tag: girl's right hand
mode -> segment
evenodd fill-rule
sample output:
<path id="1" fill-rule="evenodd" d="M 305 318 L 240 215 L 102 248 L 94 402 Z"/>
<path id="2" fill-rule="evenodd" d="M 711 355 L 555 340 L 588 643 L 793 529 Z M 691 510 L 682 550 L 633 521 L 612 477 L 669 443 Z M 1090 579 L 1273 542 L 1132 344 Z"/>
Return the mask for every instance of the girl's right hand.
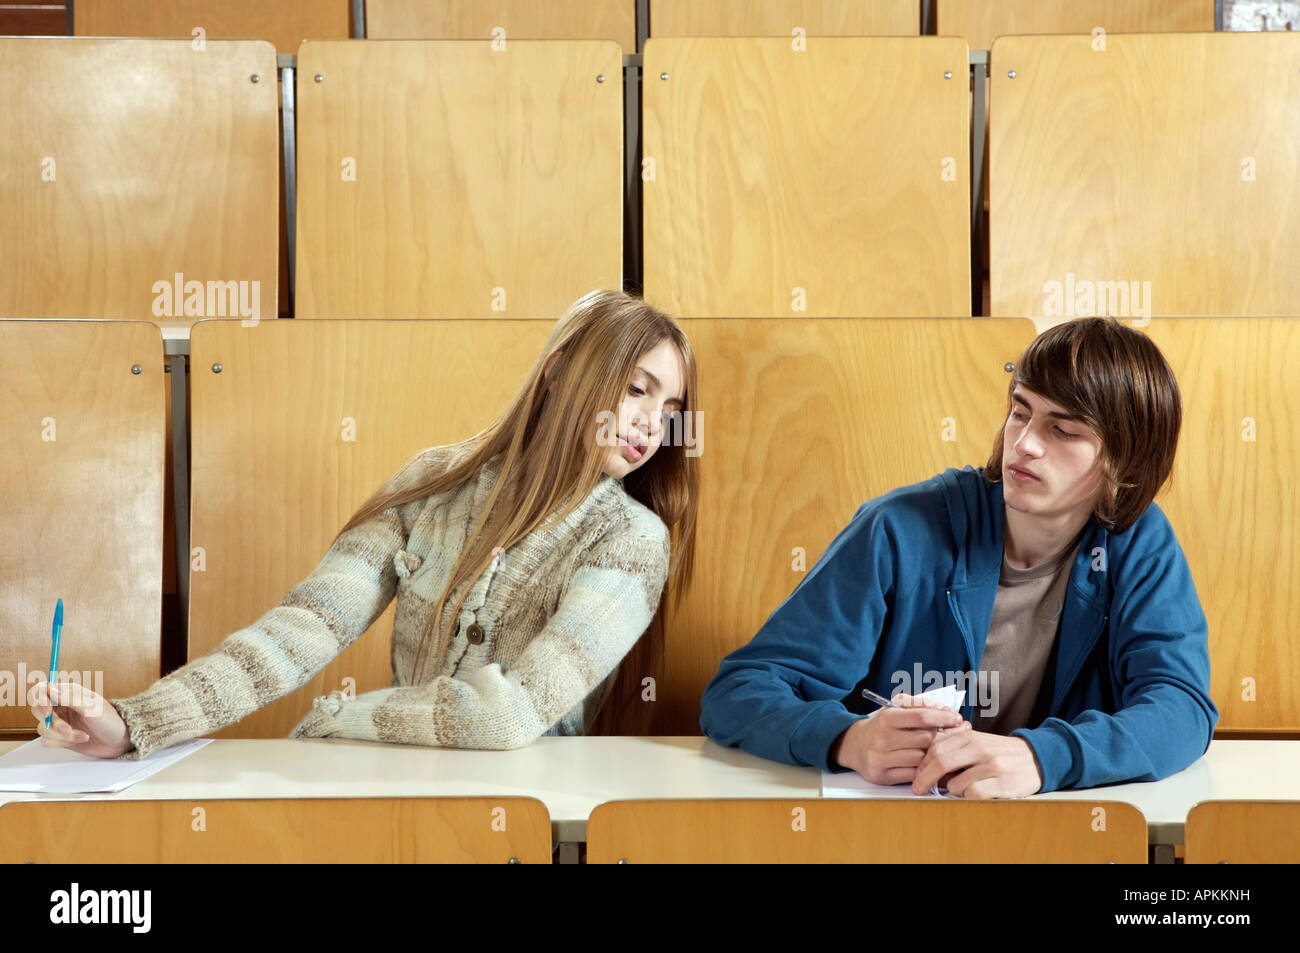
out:
<path id="1" fill-rule="evenodd" d="M 126 725 L 117 710 L 104 698 L 89 688 L 70 682 L 58 683 L 52 686 L 47 681 L 34 685 L 28 696 L 31 710 L 37 721 L 37 731 L 44 746 L 58 748 L 66 748 L 78 753 L 103 758 L 119 757 L 133 748 Z M 52 713 L 51 725 L 47 727 L 44 720 Z"/>

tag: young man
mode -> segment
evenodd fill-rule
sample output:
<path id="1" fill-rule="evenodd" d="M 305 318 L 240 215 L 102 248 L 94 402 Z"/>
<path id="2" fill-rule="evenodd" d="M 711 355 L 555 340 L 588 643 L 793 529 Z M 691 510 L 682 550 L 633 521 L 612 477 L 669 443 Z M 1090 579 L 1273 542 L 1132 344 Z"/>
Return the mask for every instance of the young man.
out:
<path id="1" fill-rule="evenodd" d="M 1050 328 L 1029 345 L 1017 366 L 1008 394 L 1009 413 L 986 467 L 954 469 L 866 502 L 749 644 L 728 655 L 703 695 L 701 727 L 714 741 L 787 763 L 853 770 L 875 784 L 910 783 L 918 794 L 938 783 L 966 798 L 1016 797 L 1063 788 L 1159 779 L 1185 768 L 1205 752 L 1219 715 L 1209 696 L 1207 626 L 1182 549 L 1154 497 L 1171 474 L 1182 416 L 1175 375 L 1148 337 L 1111 319 L 1088 318 Z M 967 689 L 961 714 L 922 706 L 912 697 L 941 683 Z M 860 697 L 865 687 L 902 705 L 862 716 L 876 707 Z"/>

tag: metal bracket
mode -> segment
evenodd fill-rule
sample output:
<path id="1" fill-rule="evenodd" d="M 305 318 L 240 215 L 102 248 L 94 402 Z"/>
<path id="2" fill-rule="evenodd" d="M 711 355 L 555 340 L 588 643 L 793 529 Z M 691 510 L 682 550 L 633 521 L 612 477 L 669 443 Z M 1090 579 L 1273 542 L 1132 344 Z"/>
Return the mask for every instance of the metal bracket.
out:
<path id="1" fill-rule="evenodd" d="M 649 0 L 637 0 L 636 5 L 636 51 L 639 55 L 643 51 L 645 43 L 649 36 Z"/>
<path id="2" fill-rule="evenodd" d="M 980 316 L 983 305 L 983 225 L 984 153 L 987 131 L 985 104 L 988 69 L 986 53 L 983 62 L 972 62 L 971 70 L 972 82 L 972 128 L 970 161 L 971 181 L 971 269 L 972 316 Z"/>
<path id="3" fill-rule="evenodd" d="M 632 295 L 643 295 L 643 239 L 642 184 L 640 173 L 641 151 L 641 82 L 642 70 L 640 64 L 623 66 L 625 100 L 624 149 L 625 167 L 624 210 L 623 290 Z"/>
<path id="4" fill-rule="evenodd" d="M 352 38 L 357 39 L 366 39 L 365 11 L 365 0 L 352 0 Z"/>
<path id="5" fill-rule="evenodd" d="M 172 419 L 171 439 L 177 581 L 177 594 L 180 606 L 178 632 L 183 659 L 189 657 L 188 634 L 188 618 L 190 599 L 189 571 L 190 525 L 190 506 L 187 377 L 188 359 L 184 354 L 167 353 L 171 373 Z"/>
<path id="6" fill-rule="evenodd" d="M 285 187 L 285 214 L 286 218 L 288 287 L 286 294 L 287 314 L 295 315 L 296 262 L 296 131 L 295 96 L 296 58 L 294 65 L 280 65 L 282 105 L 283 172 Z"/>

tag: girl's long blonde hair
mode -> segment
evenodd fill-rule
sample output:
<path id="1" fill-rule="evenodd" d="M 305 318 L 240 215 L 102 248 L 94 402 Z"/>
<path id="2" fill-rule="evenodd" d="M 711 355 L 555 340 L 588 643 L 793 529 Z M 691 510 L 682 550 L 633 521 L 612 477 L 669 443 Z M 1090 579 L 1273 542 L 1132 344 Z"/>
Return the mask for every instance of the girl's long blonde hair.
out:
<path id="1" fill-rule="evenodd" d="M 419 684 L 421 653 L 429 659 L 450 635 L 440 624 L 450 595 L 462 586 L 446 626 L 453 631 L 470 586 L 490 565 L 497 547 L 507 549 L 550 520 L 560 521 L 572 512 L 600 482 L 606 449 L 593 440 L 602 410 L 616 415 L 640 357 L 666 339 L 673 342 L 685 366 L 683 412 L 695 412 L 697 397 L 696 363 L 688 338 L 674 319 L 640 299 L 616 291 L 593 291 L 574 303 L 558 321 L 520 390 L 493 424 L 464 442 L 469 453 L 446 471 L 420 475 L 414 458 L 364 503 L 340 531 L 340 535 L 392 507 L 430 496 L 474 478 L 485 462 L 502 454 L 500 473 L 480 513 L 470 515 L 475 522 L 418 647 L 410 684 Z M 699 485 L 698 456 L 689 456 L 681 442 L 666 440 L 648 461 L 623 479 L 624 490 L 657 514 L 671 531 L 672 549 L 667 588 L 675 606 L 692 574 Z M 658 649 L 642 639 L 623 667 L 635 680 L 617 687 L 610 702 L 638 687 Z M 557 362 L 547 371 L 551 357 Z"/>

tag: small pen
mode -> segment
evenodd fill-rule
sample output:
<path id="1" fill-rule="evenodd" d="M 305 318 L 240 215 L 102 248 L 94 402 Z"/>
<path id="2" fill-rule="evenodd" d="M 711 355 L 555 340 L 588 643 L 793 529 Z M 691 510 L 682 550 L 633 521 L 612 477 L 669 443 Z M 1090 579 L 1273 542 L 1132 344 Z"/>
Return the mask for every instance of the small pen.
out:
<path id="1" fill-rule="evenodd" d="M 864 688 L 861 693 L 863 697 L 884 707 L 902 707 L 893 702 L 889 699 L 870 690 Z"/>
<path id="2" fill-rule="evenodd" d="M 50 662 L 49 686 L 53 685 L 56 677 L 60 644 L 61 629 L 63 624 L 63 605 L 61 597 L 57 602 L 53 623 L 52 636 L 52 646 Z M 52 722 L 53 701 L 51 698 L 51 713 L 47 716 L 46 727 L 50 727 Z"/>
<path id="3" fill-rule="evenodd" d="M 904 707 L 870 690 L 864 688 L 861 693 L 863 697 L 883 707 L 900 708 Z M 941 733 L 946 729 L 938 728 L 936 732 Z"/>

